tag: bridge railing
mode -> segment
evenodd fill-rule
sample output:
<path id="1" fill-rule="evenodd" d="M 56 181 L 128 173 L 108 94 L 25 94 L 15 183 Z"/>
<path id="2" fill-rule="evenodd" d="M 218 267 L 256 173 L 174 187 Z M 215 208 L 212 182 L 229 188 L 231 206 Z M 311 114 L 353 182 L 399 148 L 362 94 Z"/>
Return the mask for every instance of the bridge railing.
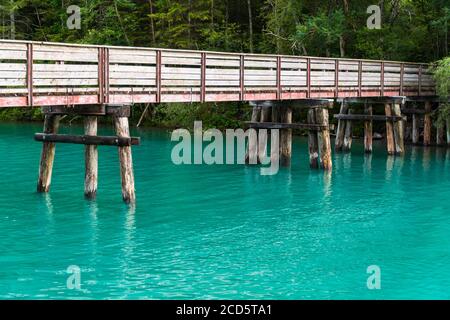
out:
<path id="1" fill-rule="evenodd" d="M 282 100 L 312 98 L 390 96 L 412 96 L 435 95 L 435 88 L 428 64 L 418 63 L 273 55 L 266 55 L 123 47 L 81 45 L 0 40 L 0 107 L 63 105 L 111 103 L 206 102 L 272 100 Z"/>

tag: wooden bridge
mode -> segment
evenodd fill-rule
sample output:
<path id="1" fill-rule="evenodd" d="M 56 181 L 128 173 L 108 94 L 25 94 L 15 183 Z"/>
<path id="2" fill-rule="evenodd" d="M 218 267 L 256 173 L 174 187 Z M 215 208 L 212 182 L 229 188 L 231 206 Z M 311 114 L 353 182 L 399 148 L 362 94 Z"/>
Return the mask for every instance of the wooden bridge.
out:
<path id="1" fill-rule="evenodd" d="M 0 40 L 0 107 L 21 107 L 62 105 L 181 102 L 203 102 L 244 101 L 386 96 L 421 96 L 434 95 L 434 86 L 428 64 L 402 62 L 266 55 L 139 48 L 81 45 Z"/>
<path id="2" fill-rule="evenodd" d="M 247 125 L 255 130 L 248 135 L 247 163 L 258 164 L 258 157 L 267 152 L 267 130 L 280 129 L 280 161 L 282 165 L 290 165 L 293 129 L 304 128 L 309 132 L 309 151 L 311 168 L 332 169 L 328 107 L 337 99 L 342 102 L 340 114 L 334 116 L 340 121 L 336 133 L 336 151 L 349 151 L 352 145 L 352 121 L 365 121 L 365 151 L 372 152 L 372 121 L 386 121 L 386 135 L 388 154 L 403 155 L 406 126 L 405 114 L 412 115 L 412 139 L 415 144 L 419 142 L 420 117 L 424 117 L 423 144 L 431 144 L 431 112 L 436 101 L 435 86 L 427 63 L 345 59 L 276 55 L 249 54 L 180 50 L 84 45 L 0 40 L 0 108 L 15 107 L 42 107 L 45 114 L 44 133 L 36 134 L 35 139 L 43 143 L 38 186 L 38 192 L 49 192 L 56 143 L 74 143 L 86 145 L 85 195 L 90 198 L 95 197 L 97 189 L 97 145 L 113 145 L 119 148 L 123 197 L 126 202 L 135 202 L 134 179 L 130 146 L 139 144 L 139 139 L 130 137 L 128 119 L 132 104 L 250 101 L 253 106 L 252 119 Z M 60 115 L 75 114 L 85 117 L 85 136 L 70 136 L 57 134 Z M 117 136 L 97 138 L 97 116 L 113 115 Z M 292 123 L 292 111 L 299 106 L 309 108 L 306 123 Z M 364 105 L 364 112 L 356 115 L 351 104 Z M 383 105 L 383 115 L 376 114 L 375 105 Z M 443 143 L 443 129 L 438 131 L 437 141 Z M 450 144 L 450 122 L 447 126 L 447 140 Z M 406 101 L 414 102 L 414 108 L 406 108 Z M 424 109 L 417 108 L 417 103 L 424 103 Z"/>

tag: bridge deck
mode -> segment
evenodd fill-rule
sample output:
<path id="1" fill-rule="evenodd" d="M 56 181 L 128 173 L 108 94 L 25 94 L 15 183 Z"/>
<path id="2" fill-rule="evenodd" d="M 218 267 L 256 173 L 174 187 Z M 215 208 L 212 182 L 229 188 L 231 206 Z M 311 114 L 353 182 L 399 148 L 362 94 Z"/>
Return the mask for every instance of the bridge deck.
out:
<path id="1" fill-rule="evenodd" d="M 320 98 L 392 96 L 426 96 L 435 94 L 434 84 L 427 64 L 402 62 L 271 55 L 246 54 L 103 46 L 81 45 L 0 40 L 0 107 L 19 107 L 116 103 L 202 102 L 276 100 Z"/>

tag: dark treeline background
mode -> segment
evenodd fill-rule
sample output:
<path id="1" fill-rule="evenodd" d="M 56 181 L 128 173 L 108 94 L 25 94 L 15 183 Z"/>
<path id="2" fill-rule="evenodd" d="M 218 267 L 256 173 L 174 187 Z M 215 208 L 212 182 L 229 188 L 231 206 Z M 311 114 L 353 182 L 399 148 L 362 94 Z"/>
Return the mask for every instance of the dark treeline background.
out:
<path id="1" fill-rule="evenodd" d="M 303 0 L 97 0 L 0 0 L 0 33 L 2 38 L 82 43 L 211 50 L 238 52 L 270 53 L 430 62 L 448 56 L 449 48 L 450 0 Z M 224 106 L 203 106 L 195 105 L 188 108 L 175 105 L 166 108 L 154 107 L 149 118 L 157 124 L 166 125 L 182 125 L 199 116 L 215 118 L 210 119 L 214 125 L 230 125 L 243 114 L 238 103 Z M 381 30 L 371 30 L 367 28 L 367 8 L 374 4 L 380 6 L 382 17 Z M 81 30 L 69 30 L 66 25 L 69 14 L 65 11 L 71 5 L 78 5 L 81 9 Z"/>

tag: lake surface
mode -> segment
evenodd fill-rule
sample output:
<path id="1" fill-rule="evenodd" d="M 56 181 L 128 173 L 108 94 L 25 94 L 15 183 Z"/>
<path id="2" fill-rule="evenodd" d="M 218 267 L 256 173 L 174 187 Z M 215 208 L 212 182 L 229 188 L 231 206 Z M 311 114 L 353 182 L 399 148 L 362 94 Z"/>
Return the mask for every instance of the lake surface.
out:
<path id="1" fill-rule="evenodd" d="M 430 148 L 409 148 L 405 158 L 387 157 L 384 146 L 376 142 L 373 156 L 364 156 L 362 144 L 356 141 L 351 154 L 334 154 L 334 169 L 332 175 L 309 170 L 306 139 L 294 138 L 293 166 L 274 176 L 261 176 L 258 167 L 236 166 L 175 166 L 170 159 L 172 145 L 169 132 L 145 130 L 133 133 L 142 137 L 142 145 L 133 149 L 138 203 L 135 209 L 122 203 L 117 150 L 112 147 L 99 147 L 99 193 L 96 202 L 85 201 L 83 195 L 84 171 L 84 146 L 58 145 L 51 193 L 45 196 L 35 193 L 41 144 L 33 141 L 33 133 L 43 131 L 40 124 L 0 124 L 0 164 L 2 171 L 0 182 L 0 299 L 7 299 L 233 299 L 450 299 L 450 150 Z M 81 269 L 81 290 L 67 288 L 67 268 L 73 264 Z M 369 290 L 367 268 L 375 264 L 381 268 L 381 290 Z M 64 128 L 65 132 L 81 133 L 81 128 Z"/>

